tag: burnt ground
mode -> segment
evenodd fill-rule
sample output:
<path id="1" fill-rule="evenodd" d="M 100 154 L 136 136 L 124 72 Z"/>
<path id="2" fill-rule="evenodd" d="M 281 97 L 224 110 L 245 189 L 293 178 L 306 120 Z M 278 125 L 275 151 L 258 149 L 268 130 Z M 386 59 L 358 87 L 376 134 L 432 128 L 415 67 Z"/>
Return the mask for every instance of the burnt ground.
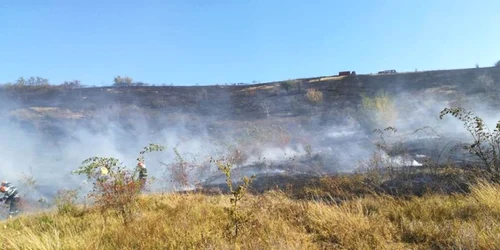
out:
<path id="1" fill-rule="evenodd" d="M 16 88 L 0 88 L 0 98 L 8 101 L 8 105 L 0 108 L 13 121 L 26 130 L 42 132 L 52 139 L 65 134 L 65 129 L 78 126 L 99 130 L 99 119 L 118 123 L 124 128 L 133 128 L 135 121 L 144 119 L 152 132 L 167 127 L 181 126 L 194 134 L 201 131 L 207 131 L 211 137 L 242 133 L 247 126 L 271 124 L 280 124 L 296 136 L 302 131 L 313 133 L 321 131 L 321 127 L 326 127 L 348 122 L 353 119 L 360 123 L 365 133 L 371 133 L 374 127 L 360 110 L 361 94 L 370 96 L 382 91 L 394 96 L 405 93 L 410 101 L 415 101 L 417 106 L 423 100 L 440 98 L 443 102 L 441 109 L 446 105 L 473 105 L 479 101 L 495 109 L 499 98 L 500 70 L 496 68 L 472 69 L 417 72 L 386 75 L 357 75 L 338 77 L 324 77 L 301 79 L 296 80 L 299 86 L 286 90 L 280 86 L 281 82 L 247 85 L 193 86 L 189 87 L 173 86 L 131 87 L 99 87 L 72 89 L 45 86 Z M 323 102 L 315 104 L 311 103 L 304 96 L 308 89 L 315 89 L 323 93 Z M 269 105 L 269 118 L 262 107 L 263 103 Z"/>
<path id="2" fill-rule="evenodd" d="M 491 176 L 476 169 L 456 168 L 445 168 L 433 169 L 426 167 L 421 167 L 417 169 L 402 169 L 390 175 L 382 172 L 326 175 L 322 176 L 311 174 L 300 174 L 292 175 L 286 174 L 268 175 L 262 174 L 250 184 L 248 191 L 253 194 L 260 194 L 274 190 L 282 192 L 295 199 L 312 199 L 320 201 L 340 203 L 345 200 L 374 195 L 388 195 L 396 197 L 420 197 L 429 194 L 442 194 L 449 195 L 470 193 L 470 187 L 480 179 L 489 179 Z M 206 185 L 203 188 L 191 191 L 185 191 L 188 193 L 192 192 L 210 195 L 226 194 L 230 193 L 226 183 Z M 243 182 L 233 182 L 234 191 L 239 185 L 243 185 Z"/>
<path id="3" fill-rule="evenodd" d="M 495 100 L 498 95 L 495 87 L 500 83 L 500 70 L 496 68 L 471 69 L 417 72 L 386 75 L 357 75 L 338 77 L 327 77 L 300 79 L 296 80 L 302 86 L 286 90 L 280 86 L 280 82 L 248 85 L 192 86 L 188 87 L 176 86 L 128 87 L 103 87 L 71 89 L 44 86 L 29 88 L 1 88 L 0 93 L 1 98 L 12 101 L 11 108 L 24 109 L 35 107 L 57 108 L 59 115 L 51 114 L 47 111 L 38 111 L 39 119 L 54 119 L 59 121 L 70 120 L 82 121 L 99 115 L 99 111 L 113 109 L 123 112 L 116 115 L 130 115 L 135 107 L 154 125 L 159 116 L 175 118 L 181 115 L 211 121 L 229 121 L 233 122 L 256 121 L 267 117 L 261 106 L 262 102 L 269 101 L 271 108 L 271 118 L 291 118 L 298 121 L 303 120 L 311 116 L 320 116 L 320 122 L 328 123 L 335 119 L 337 115 L 356 111 L 361 101 L 361 94 L 372 95 L 382 90 L 393 96 L 404 92 L 414 95 L 439 95 L 448 100 L 457 101 L 464 96 L 468 98 L 481 97 L 481 101 Z M 304 93 L 311 88 L 317 89 L 323 93 L 323 102 L 318 105 L 310 104 L 304 97 Z M 33 117 L 18 114 L 12 118 L 33 122 Z"/>
<path id="4" fill-rule="evenodd" d="M 291 134 L 290 143 L 302 142 L 306 137 L 319 143 L 319 149 L 328 154 L 328 148 L 349 143 L 365 144 L 372 142 L 361 136 L 357 138 L 349 137 L 348 141 L 328 139 L 321 128 L 348 122 L 348 117 L 357 120 L 366 133 L 371 133 L 374 126 L 365 120 L 360 110 L 361 94 L 372 95 L 382 91 L 394 96 L 405 93 L 408 97 L 423 100 L 439 97 L 448 104 L 453 105 L 469 104 L 481 100 L 485 105 L 495 107 L 498 103 L 500 79 L 500 68 L 486 68 L 432 71 L 376 75 L 328 76 L 295 80 L 296 86 L 287 90 L 278 82 L 248 85 L 194 86 L 187 87 L 173 86 L 128 87 L 98 87 L 71 89 L 47 86 L 17 88 L 13 87 L 0 89 L 0 98 L 9 101 L 9 105 L 1 108 L 19 127 L 34 133 L 42 133 L 54 141 L 65 136 L 69 128 L 77 125 L 99 130 L 99 123 L 94 122 L 105 116 L 107 120 L 116 122 L 125 128 L 132 127 L 136 119 L 145 119 L 151 131 L 159 130 L 169 127 L 182 126 L 195 137 L 202 131 L 207 131 L 210 137 L 231 137 L 245 132 L 248 127 L 280 124 Z M 279 175 L 268 174 L 260 177 L 255 184 L 256 191 L 268 189 L 270 184 L 282 186 L 288 183 L 305 183 L 318 177 L 314 171 L 305 171 L 318 164 L 302 163 L 296 166 L 302 171 L 288 170 L 287 175 Z M 313 104 L 304 97 L 308 89 L 315 89 L 323 93 L 323 102 Z M 421 143 L 409 144 L 413 154 L 428 153 L 428 147 Z M 414 178 L 416 183 L 438 183 L 431 174 Z M 379 186 L 391 191 L 391 181 Z M 266 102 L 269 108 L 269 118 L 262 106 Z M 338 168 L 329 173 L 340 173 Z M 288 167 L 283 167 L 277 168 L 282 170 Z"/>

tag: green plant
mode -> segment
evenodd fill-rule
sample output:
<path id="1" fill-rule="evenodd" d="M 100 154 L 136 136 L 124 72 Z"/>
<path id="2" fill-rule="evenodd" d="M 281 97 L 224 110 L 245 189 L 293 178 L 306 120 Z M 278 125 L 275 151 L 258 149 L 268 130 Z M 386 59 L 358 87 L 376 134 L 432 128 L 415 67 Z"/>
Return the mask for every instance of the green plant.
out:
<path id="1" fill-rule="evenodd" d="M 161 151 L 165 150 L 165 147 L 161 145 L 157 144 L 150 143 L 149 145 L 144 147 L 142 151 L 139 152 L 139 156 L 137 159 L 138 162 L 144 162 L 144 155 L 149 152 L 154 152 Z"/>
<path id="2" fill-rule="evenodd" d="M 212 160 L 217 166 L 219 170 L 223 172 L 226 177 L 226 184 L 229 190 L 231 196 L 230 201 L 230 207 L 227 211 L 230 217 L 232 231 L 232 235 L 235 239 L 237 238 L 242 224 L 246 223 L 249 219 L 249 215 L 241 212 L 239 209 L 238 205 L 246 193 L 249 187 L 255 178 L 255 174 L 249 178 L 246 176 L 242 179 L 243 183 L 234 188 L 233 183 L 231 176 L 232 165 L 230 161 L 223 159 L 218 160 Z"/>
<path id="3" fill-rule="evenodd" d="M 493 131 L 490 130 L 483 120 L 472 111 L 468 111 L 459 107 L 457 108 L 446 108 L 442 110 L 439 116 L 441 120 L 446 115 L 451 115 L 463 122 L 464 126 L 471 136 L 472 136 L 473 142 L 464 146 L 470 153 L 478 157 L 484 164 L 488 172 L 498 175 L 500 170 L 500 121 L 498 121 Z"/>
<path id="4" fill-rule="evenodd" d="M 117 212 L 122 218 L 124 223 L 127 224 L 132 220 L 132 216 L 135 210 L 140 193 L 144 183 L 138 178 L 139 170 L 130 171 L 120 163 L 118 159 L 110 157 L 92 157 L 83 161 L 81 167 L 71 172 L 74 174 L 86 176 L 88 180 L 92 180 L 94 185 L 93 190 L 87 195 L 94 200 L 94 204 L 101 210 L 102 214 L 109 211 Z M 148 152 L 165 150 L 163 146 L 155 144 L 149 144 L 139 153 L 138 162 L 144 162 L 144 154 Z"/>

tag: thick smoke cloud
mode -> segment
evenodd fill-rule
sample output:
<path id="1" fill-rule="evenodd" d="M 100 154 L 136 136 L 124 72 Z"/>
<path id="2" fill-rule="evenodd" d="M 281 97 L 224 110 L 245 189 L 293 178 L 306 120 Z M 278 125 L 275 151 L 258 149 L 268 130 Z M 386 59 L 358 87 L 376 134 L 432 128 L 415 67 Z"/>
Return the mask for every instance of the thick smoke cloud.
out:
<path id="1" fill-rule="evenodd" d="M 267 166 L 284 162 L 291 162 L 294 156 L 306 157 L 305 142 L 292 140 L 291 144 L 284 147 L 262 144 L 258 141 L 250 142 L 243 148 L 229 147 L 222 142 L 235 142 L 237 138 L 232 138 L 231 130 L 242 129 L 237 125 L 224 127 L 227 133 L 212 134 L 212 124 L 216 119 L 198 119 L 196 129 L 190 129 L 194 118 L 181 112 L 173 118 L 165 116 L 156 118 L 169 125 L 159 128 L 151 125 L 141 108 L 128 107 L 125 120 L 117 119 L 117 114 L 123 111 L 116 107 L 100 108 L 95 112 L 90 120 L 85 122 L 56 122 L 57 126 L 66 136 L 61 139 L 56 139 L 33 128 L 27 127 L 12 119 L 12 111 L 24 108 L 11 99 L 3 98 L 1 102 L 0 135 L 1 179 L 11 181 L 22 188 L 22 174 L 32 175 L 36 180 L 39 187 L 29 195 L 34 199 L 42 197 L 52 201 L 58 189 L 82 187 L 84 192 L 90 190 L 90 184 L 84 182 L 84 178 L 70 174 L 85 159 L 92 156 L 113 157 L 120 159 L 126 166 L 133 168 L 140 150 L 150 143 L 157 143 L 167 147 L 166 151 L 146 155 L 146 162 L 150 175 L 158 178 L 153 187 L 153 191 L 171 190 L 173 185 L 168 178 L 164 179 L 166 168 L 160 163 L 170 163 L 176 160 L 173 150 L 175 146 L 186 161 L 202 164 L 210 157 L 222 156 L 237 150 L 244 150 L 248 157 L 237 166 L 240 167 L 264 162 Z M 368 132 L 376 128 L 383 129 L 383 125 L 390 125 L 398 128 L 398 134 L 405 134 L 426 126 L 433 128 L 436 132 L 424 131 L 412 136 L 407 136 L 406 140 L 424 144 L 418 141 L 427 138 L 427 144 L 438 143 L 442 146 L 451 141 L 459 141 L 470 140 L 461 122 L 451 117 L 439 120 L 439 113 L 443 108 L 456 106 L 455 97 L 429 91 L 413 92 L 402 90 L 392 96 L 396 107 L 397 119 L 387 124 L 376 124 L 371 128 L 367 128 L 354 116 L 347 114 L 341 119 L 337 117 L 322 125 L 320 121 L 323 117 L 312 117 L 309 122 L 316 125 L 312 129 L 295 126 L 291 132 L 293 136 L 300 134 L 308 140 L 314 153 L 320 153 L 324 158 L 323 168 L 329 172 L 344 171 L 352 171 L 360 165 L 360 161 L 370 158 L 375 149 L 373 141 L 377 139 L 377 134 Z M 493 112 L 487 104 L 481 104 L 480 99 L 472 96 L 461 106 L 475 110 L 492 128 L 499 118 L 499 111 Z M 384 154 L 385 159 L 391 160 L 395 165 L 419 165 L 418 152 L 412 152 L 409 158 Z M 213 166 L 198 178 L 205 179 L 218 172 Z M 256 173 L 263 170 L 256 168 L 247 173 Z M 275 168 L 269 172 L 279 173 L 284 171 Z M 432 150 L 427 149 L 419 154 L 425 154 Z M 273 111 L 268 121 L 273 122 Z"/>

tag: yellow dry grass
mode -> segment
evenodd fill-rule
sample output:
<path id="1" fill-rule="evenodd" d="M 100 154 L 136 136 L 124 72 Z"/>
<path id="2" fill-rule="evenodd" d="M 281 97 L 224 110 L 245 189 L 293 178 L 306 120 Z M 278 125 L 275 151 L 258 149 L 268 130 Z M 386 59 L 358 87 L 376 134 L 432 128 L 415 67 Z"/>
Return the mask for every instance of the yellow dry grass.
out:
<path id="1" fill-rule="evenodd" d="M 311 103 L 318 104 L 316 103 L 321 103 L 323 100 L 323 93 L 320 91 L 316 89 L 308 89 L 305 95 L 306 100 Z"/>
<path id="2" fill-rule="evenodd" d="M 268 85 L 256 86 L 248 87 L 241 90 L 239 91 L 242 92 L 254 91 L 261 90 L 270 90 L 276 87 L 278 85 L 274 84 L 271 84 L 273 85 Z"/>
<path id="3" fill-rule="evenodd" d="M 378 92 L 375 96 L 369 97 L 363 94 L 362 97 L 362 111 L 374 121 L 378 125 L 383 128 L 390 126 L 393 126 L 398 117 L 398 112 L 394 98 L 385 92 Z"/>
<path id="4" fill-rule="evenodd" d="M 308 83 L 320 82 L 334 80 L 339 80 L 344 78 L 348 76 L 332 76 L 330 77 L 325 77 L 317 79 L 309 80 Z"/>
<path id="5" fill-rule="evenodd" d="M 45 118 L 43 117 L 48 117 L 58 119 L 81 119 L 85 117 L 85 114 L 82 112 L 72 111 L 68 109 L 63 109 L 56 107 L 32 107 L 25 109 L 19 109 L 11 111 L 10 115 L 23 120 L 37 120 Z"/>
<path id="6" fill-rule="evenodd" d="M 472 193 L 465 195 L 431 195 L 406 199 L 373 195 L 348 201 L 339 205 L 316 201 L 300 201 L 291 199 L 283 193 L 274 191 L 263 195 L 247 196 L 241 205 L 241 212 L 248 220 L 242 226 L 239 237 L 233 241 L 228 235 L 227 225 L 231 222 L 225 210 L 229 205 L 229 196 L 220 195 L 212 196 L 197 194 L 174 194 L 143 196 L 140 201 L 141 209 L 137 214 L 136 220 L 127 226 L 123 225 L 118 217 L 102 216 L 95 211 L 90 210 L 78 215 L 59 214 L 55 212 L 21 217 L 0 224 L 0 245 L 5 249 L 208 249 L 500 249 L 500 185 L 481 182 L 472 188 Z"/>

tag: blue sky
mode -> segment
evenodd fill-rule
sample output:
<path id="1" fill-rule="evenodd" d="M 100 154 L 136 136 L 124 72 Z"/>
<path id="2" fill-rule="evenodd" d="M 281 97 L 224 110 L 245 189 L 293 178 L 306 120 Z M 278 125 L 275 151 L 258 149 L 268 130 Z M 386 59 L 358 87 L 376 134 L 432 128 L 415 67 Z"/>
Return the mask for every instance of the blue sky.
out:
<path id="1" fill-rule="evenodd" d="M 21 76 L 39 76 L 47 78 L 54 84 L 76 79 L 87 85 L 110 85 L 114 76 L 127 75 L 136 80 L 155 84 L 168 83 L 184 85 L 283 80 L 293 78 L 335 74 L 344 70 L 355 70 L 358 74 L 375 72 L 386 69 L 405 71 L 436 69 L 469 68 L 476 65 L 492 66 L 500 57 L 500 1 L 431 0 L 357 1 L 313 0 L 308 1 L 282 0 L 195 0 L 162 1 L 92 0 L 25 0 L 25 1 L 0 1 L 0 82 L 14 81 Z"/>

